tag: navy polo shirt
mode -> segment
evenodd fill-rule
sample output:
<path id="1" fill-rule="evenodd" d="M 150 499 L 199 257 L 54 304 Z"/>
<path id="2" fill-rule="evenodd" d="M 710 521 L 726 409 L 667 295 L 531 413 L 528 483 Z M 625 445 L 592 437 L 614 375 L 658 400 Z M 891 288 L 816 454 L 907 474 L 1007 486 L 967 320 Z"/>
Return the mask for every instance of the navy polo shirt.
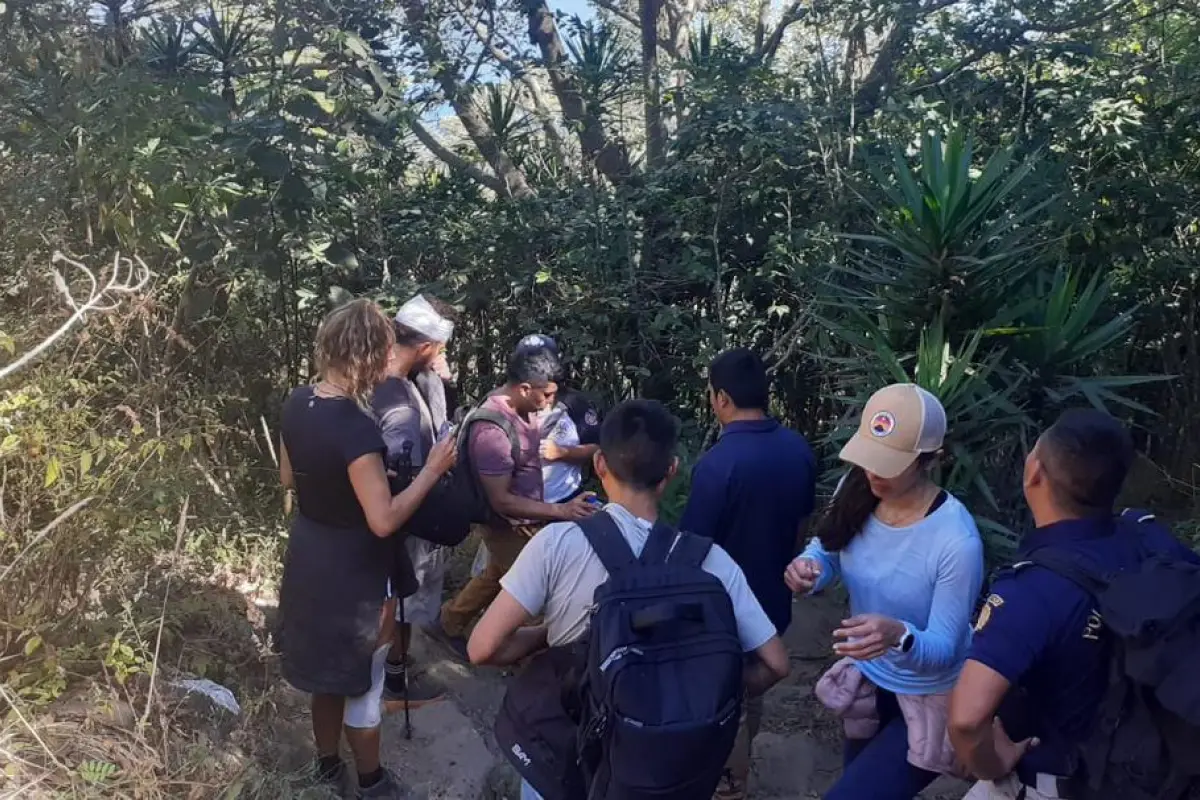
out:
<path id="1" fill-rule="evenodd" d="M 750 587 L 780 635 L 790 625 L 792 596 L 784 581 L 785 570 L 798 551 L 797 542 L 800 525 L 815 509 L 816 460 L 804 436 L 769 419 L 733 422 L 726 426 L 717 442 L 694 467 L 689 499 L 680 528 L 712 539 L 723 547 L 743 570 Z"/>
<path id="2" fill-rule="evenodd" d="M 1029 783 L 1036 772 L 1066 776 L 1071 770 L 1070 753 L 1088 736 L 1107 685 L 1110 646 L 1092 597 L 1075 583 L 1047 569 L 1033 565 L 998 575 L 977 621 L 968 659 L 987 665 L 1025 692 L 1021 702 L 1001 708 L 1001 717 L 1013 739 L 1037 736 L 1042 742 L 1021 761 L 1017 772 Z M 1035 550 L 1047 546 L 1080 553 L 1104 572 L 1136 568 L 1147 552 L 1164 553 L 1191 560 L 1200 559 L 1156 523 L 1139 524 L 1107 518 L 1064 521 L 1036 529 L 1025 536 L 1018 551 L 1018 563 Z"/>

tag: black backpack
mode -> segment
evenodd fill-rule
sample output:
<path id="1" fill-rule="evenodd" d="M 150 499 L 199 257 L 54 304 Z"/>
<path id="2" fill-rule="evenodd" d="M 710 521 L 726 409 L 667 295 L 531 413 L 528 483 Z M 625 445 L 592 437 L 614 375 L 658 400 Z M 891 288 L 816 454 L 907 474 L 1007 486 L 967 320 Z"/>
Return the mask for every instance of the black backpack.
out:
<path id="1" fill-rule="evenodd" d="M 471 465 L 469 443 L 471 430 L 475 424 L 495 424 L 505 431 L 511 444 L 514 463 L 520 455 L 520 444 L 516 428 L 509 419 L 499 412 L 478 408 L 459 413 L 461 421 L 457 428 L 459 457 L 456 466 L 439 480 L 405 526 L 405 531 L 439 545 L 450 547 L 457 546 L 469 535 L 472 524 L 493 522 L 496 516 L 489 503 L 477 472 Z M 408 447 L 394 465 L 388 465 L 398 473 L 392 487 L 393 495 L 407 486 L 416 475 Z"/>
<path id="2" fill-rule="evenodd" d="M 661 521 L 652 528 L 640 558 L 635 556 L 614 520 L 602 511 L 579 524 L 610 578 L 596 589 L 581 688 L 580 760 L 589 789 L 588 800 L 688 800 L 712 797 L 738 733 L 743 693 L 743 658 L 732 601 L 720 580 L 700 568 L 713 544 L 709 539 L 675 531 Z"/>
<path id="3" fill-rule="evenodd" d="M 1106 631 L 1113 646 L 1109 685 L 1101 704 L 1095 729 L 1078 751 L 1073 796 L 1083 800 L 1174 800 L 1184 797 L 1200 775 L 1200 682 L 1195 675 L 1200 661 L 1200 565 L 1161 554 L 1147 553 L 1137 569 L 1105 575 L 1080 554 L 1045 546 L 1029 554 L 1029 562 L 1051 570 L 1079 585 L 1094 597 Z M 1154 523 L 1153 514 L 1130 510 L 1123 513 L 1119 535 L 1138 535 L 1138 526 Z"/>
<path id="4" fill-rule="evenodd" d="M 494 731 L 498 745 L 510 763 L 544 800 L 582 800 L 588 796 L 578 747 L 579 727 L 582 716 L 580 689 L 582 674 L 586 666 L 586 640 L 564 646 L 551 648 L 536 655 L 509 683 L 499 712 L 494 720 Z"/>

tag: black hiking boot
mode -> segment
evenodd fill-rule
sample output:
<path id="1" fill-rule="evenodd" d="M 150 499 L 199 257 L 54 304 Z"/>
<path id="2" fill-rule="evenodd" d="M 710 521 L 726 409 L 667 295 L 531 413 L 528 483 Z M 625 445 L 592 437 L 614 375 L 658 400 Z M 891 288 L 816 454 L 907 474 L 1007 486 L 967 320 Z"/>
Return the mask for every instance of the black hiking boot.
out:
<path id="1" fill-rule="evenodd" d="M 383 769 L 379 781 L 367 787 L 358 786 L 355 795 L 356 800 L 405 800 L 407 793 L 388 769 Z"/>

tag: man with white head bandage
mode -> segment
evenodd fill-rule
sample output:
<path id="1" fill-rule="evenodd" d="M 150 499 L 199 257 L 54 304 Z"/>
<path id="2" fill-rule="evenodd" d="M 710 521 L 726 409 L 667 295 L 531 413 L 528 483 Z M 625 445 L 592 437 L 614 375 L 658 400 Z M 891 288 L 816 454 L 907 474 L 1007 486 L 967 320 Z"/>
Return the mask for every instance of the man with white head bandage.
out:
<path id="1" fill-rule="evenodd" d="M 443 353 L 453 331 L 454 309 L 434 298 L 418 294 L 401 306 L 394 318 L 396 341 L 389 361 L 387 378 L 376 388 L 372 402 L 387 449 L 387 464 L 398 469 L 420 469 L 434 442 L 446 433 L 448 422 L 447 386 L 450 377 Z M 447 550 L 420 537 L 419 529 L 404 540 L 397 557 L 410 559 L 417 581 L 417 590 L 398 603 L 396 636 L 386 661 L 386 699 L 404 701 L 411 708 L 443 698 L 444 692 L 422 676 L 408 675 L 407 662 L 413 624 L 426 628 L 437 619 L 441 603 Z"/>

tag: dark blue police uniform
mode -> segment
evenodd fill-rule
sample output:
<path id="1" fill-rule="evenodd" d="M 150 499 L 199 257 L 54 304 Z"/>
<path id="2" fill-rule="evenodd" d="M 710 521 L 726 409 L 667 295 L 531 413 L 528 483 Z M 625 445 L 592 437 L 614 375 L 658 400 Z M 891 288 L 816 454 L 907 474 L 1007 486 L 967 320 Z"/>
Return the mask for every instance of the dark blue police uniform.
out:
<path id="1" fill-rule="evenodd" d="M 567 413 L 575 424 L 581 445 L 598 444 L 601 416 L 597 404 L 586 393 L 573 389 L 560 389 L 558 400 L 567 409 Z"/>
<path id="2" fill-rule="evenodd" d="M 999 716 L 1014 741 L 1036 735 L 1042 743 L 1028 752 L 1017 767 L 1017 775 L 1026 785 L 1037 785 L 1037 775 L 1067 776 L 1075 772 L 1075 751 L 1091 731 L 1100 702 L 1108 684 L 1108 661 L 1111 649 L 1093 598 L 1073 582 L 1043 567 L 1020 563 L 1038 548 L 1049 547 L 1078 555 L 1105 572 L 1136 568 L 1147 553 L 1159 553 L 1200 563 L 1200 558 L 1172 537 L 1167 530 L 1154 522 L 1136 523 L 1116 518 L 1066 520 L 1027 533 L 1019 548 L 1017 566 L 998 575 L 977 620 L 968 658 L 992 668 L 1021 690 L 1009 697 Z"/>

